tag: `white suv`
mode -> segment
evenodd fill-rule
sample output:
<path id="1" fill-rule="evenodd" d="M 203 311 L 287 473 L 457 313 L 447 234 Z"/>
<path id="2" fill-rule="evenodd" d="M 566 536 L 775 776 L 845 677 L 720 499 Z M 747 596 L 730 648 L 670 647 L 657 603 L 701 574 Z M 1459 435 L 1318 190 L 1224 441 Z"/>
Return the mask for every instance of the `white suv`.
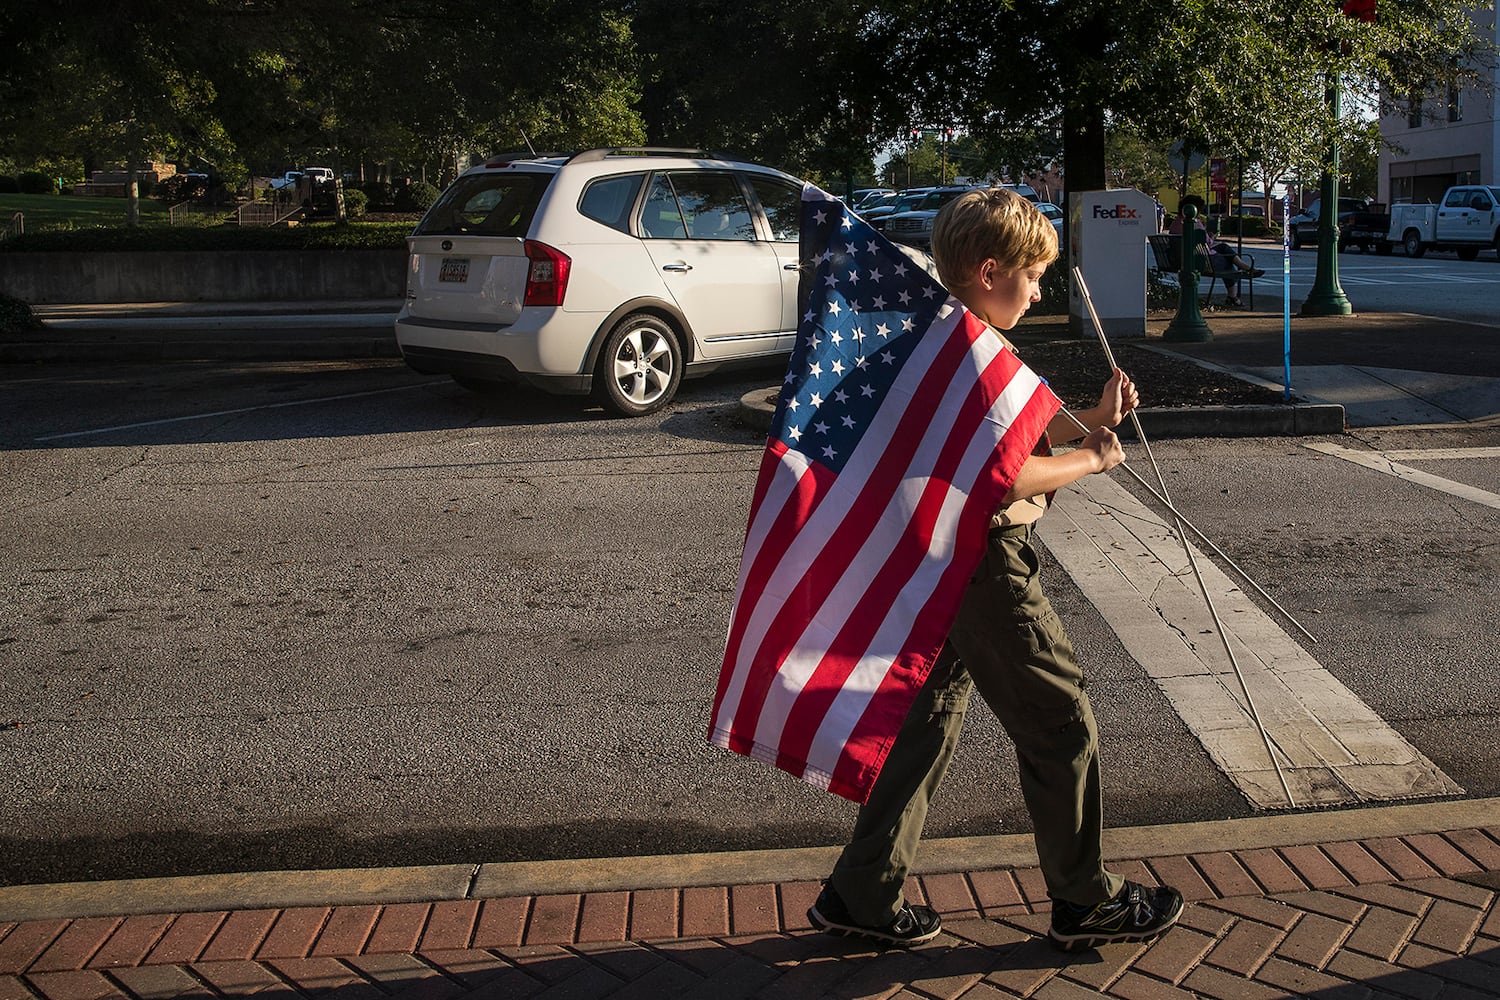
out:
<path id="1" fill-rule="evenodd" d="M 608 408 L 624 416 L 649 413 L 669 403 L 684 375 L 704 374 L 728 364 L 788 355 L 793 345 L 797 323 L 799 217 L 802 182 L 773 168 L 690 150 L 615 147 L 562 156 L 500 157 L 465 172 L 435 202 L 410 238 L 406 299 L 394 326 L 407 365 L 420 372 L 449 374 L 466 387 L 483 390 L 520 381 L 557 393 L 593 394 Z"/>

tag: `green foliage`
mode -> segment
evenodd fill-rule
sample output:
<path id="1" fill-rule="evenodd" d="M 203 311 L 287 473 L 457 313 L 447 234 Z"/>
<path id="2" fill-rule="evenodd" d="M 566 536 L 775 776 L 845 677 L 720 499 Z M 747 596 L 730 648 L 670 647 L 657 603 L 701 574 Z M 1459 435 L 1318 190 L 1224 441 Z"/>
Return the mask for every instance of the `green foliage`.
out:
<path id="1" fill-rule="evenodd" d="M 360 189 L 367 197 L 368 205 L 388 208 L 394 205 L 394 195 L 390 185 L 381 181 L 371 181 L 361 185 Z"/>
<path id="2" fill-rule="evenodd" d="M 56 185 L 54 180 L 37 171 L 25 171 L 18 176 L 17 181 L 20 192 L 25 194 L 44 195 L 56 193 Z"/>
<path id="3" fill-rule="evenodd" d="M 362 217 L 366 214 L 369 199 L 364 191 L 351 187 L 344 189 L 343 194 L 346 215 L 351 219 L 356 219 Z"/>
<path id="4" fill-rule="evenodd" d="M 360 250 L 402 249 L 413 226 L 407 223 L 363 223 L 344 225 L 321 223 L 286 228 L 223 226 L 208 228 L 184 227 L 104 227 L 51 232 L 27 233 L 0 245 L 0 252 L 95 252 Z"/>
<path id="5" fill-rule="evenodd" d="M 418 181 L 406 186 L 397 192 L 394 201 L 396 209 L 403 212 L 426 211 L 437 199 L 441 193 L 436 187 L 425 182 Z"/>
<path id="6" fill-rule="evenodd" d="M 43 326 L 26 302 L 0 294 L 0 336 L 8 336 L 40 330 Z"/>

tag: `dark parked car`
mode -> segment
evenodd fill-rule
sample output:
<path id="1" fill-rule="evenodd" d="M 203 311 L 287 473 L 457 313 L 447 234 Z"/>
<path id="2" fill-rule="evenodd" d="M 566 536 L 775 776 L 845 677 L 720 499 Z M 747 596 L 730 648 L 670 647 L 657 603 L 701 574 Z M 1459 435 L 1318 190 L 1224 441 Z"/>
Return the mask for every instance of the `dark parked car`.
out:
<path id="1" fill-rule="evenodd" d="M 1316 199 L 1301 213 L 1289 219 L 1291 248 L 1300 249 L 1304 246 L 1316 246 L 1318 242 L 1318 226 L 1321 207 L 1321 199 Z M 1341 231 L 1341 251 L 1343 247 L 1342 231 L 1347 229 L 1355 213 L 1365 211 L 1371 200 L 1366 198 L 1340 197 L 1338 201 L 1338 214 L 1337 221 Z"/>

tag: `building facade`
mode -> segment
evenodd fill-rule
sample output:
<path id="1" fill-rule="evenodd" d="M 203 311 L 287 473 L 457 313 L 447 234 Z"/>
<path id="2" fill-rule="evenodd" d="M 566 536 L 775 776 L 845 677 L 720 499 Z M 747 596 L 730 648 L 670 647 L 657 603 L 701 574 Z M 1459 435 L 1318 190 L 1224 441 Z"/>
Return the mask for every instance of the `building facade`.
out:
<path id="1" fill-rule="evenodd" d="M 1488 68 L 1489 93 L 1476 89 L 1461 89 L 1385 101 L 1380 126 L 1382 140 L 1377 199 L 1385 204 L 1438 202 L 1449 186 L 1464 184 L 1500 184 L 1500 123 L 1496 115 L 1500 92 L 1500 65 Z M 1496 41 L 1496 18 L 1493 10 L 1471 12 L 1477 30 L 1492 43 Z"/>

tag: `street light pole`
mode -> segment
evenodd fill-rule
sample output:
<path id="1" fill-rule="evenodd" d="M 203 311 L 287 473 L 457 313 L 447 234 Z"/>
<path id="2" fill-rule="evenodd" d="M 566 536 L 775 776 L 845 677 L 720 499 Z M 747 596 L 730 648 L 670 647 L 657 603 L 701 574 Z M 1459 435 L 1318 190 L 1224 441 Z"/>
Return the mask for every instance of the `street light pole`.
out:
<path id="1" fill-rule="evenodd" d="M 1339 241 L 1338 206 L 1339 144 L 1336 131 L 1330 141 L 1321 179 L 1316 271 L 1314 283 L 1301 309 L 1302 316 L 1350 315 L 1353 309 L 1338 280 L 1338 245 Z M 1336 73 L 1330 70 L 1327 97 L 1335 130 L 1341 115 L 1340 84 Z"/>

